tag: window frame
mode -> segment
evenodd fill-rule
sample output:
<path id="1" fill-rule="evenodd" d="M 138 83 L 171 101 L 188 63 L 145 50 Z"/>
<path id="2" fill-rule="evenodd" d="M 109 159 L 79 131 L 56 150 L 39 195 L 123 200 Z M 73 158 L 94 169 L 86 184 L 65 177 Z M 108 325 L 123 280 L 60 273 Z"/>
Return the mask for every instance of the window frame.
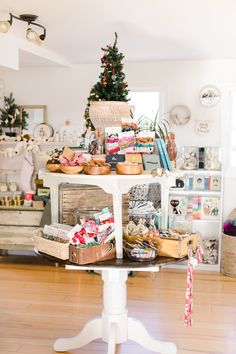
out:
<path id="1" fill-rule="evenodd" d="M 158 92 L 159 94 L 159 115 L 160 119 L 166 119 L 162 117 L 166 114 L 164 109 L 166 105 L 166 101 L 167 93 L 166 95 L 167 90 L 164 89 L 157 86 L 153 87 L 146 86 L 148 87 L 132 87 L 130 88 L 130 92 Z"/>
<path id="2" fill-rule="evenodd" d="M 232 141 L 232 137 L 231 133 L 233 126 L 232 117 L 231 112 L 232 114 L 232 102 L 231 98 L 232 92 L 236 92 L 236 83 L 228 83 L 223 86 L 223 93 L 222 98 L 223 102 L 222 107 L 221 124 L 222 138 L 221 136 L 222 146 L 222 166 L 224 171 L 224 175 L 229 178 L 236 178 L 236 166 L 231 166 Z M 235 129 L 236 132 L 236 126 Z"/>

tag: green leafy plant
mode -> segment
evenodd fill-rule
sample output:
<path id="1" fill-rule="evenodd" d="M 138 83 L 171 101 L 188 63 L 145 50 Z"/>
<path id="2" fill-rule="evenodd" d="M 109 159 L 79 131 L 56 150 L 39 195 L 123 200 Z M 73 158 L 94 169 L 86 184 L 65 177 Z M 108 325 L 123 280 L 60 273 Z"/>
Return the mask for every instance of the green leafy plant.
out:
<path id="1" fill-rule="evenodd" d="M 154 118 L 154 119 L 149 118 L 144 115 L 139 118 L 137 122 L 139 132 L 140 131 L 147 130 L 154 131 L 155 133 L 155 138 L 160 138 L 166 140 L 171 129 L 169 122 L 165 119 L 160 119 L 159 115 L 159 111 L 158 110 Z"/>

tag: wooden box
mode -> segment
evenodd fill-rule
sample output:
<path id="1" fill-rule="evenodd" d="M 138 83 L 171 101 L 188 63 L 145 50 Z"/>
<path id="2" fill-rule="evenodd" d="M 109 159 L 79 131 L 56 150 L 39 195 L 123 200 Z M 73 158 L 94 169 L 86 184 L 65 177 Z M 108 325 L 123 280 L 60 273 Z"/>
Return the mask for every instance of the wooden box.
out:
<path id="1" fill-rule="evenodd" d="M 181 237 L 180 235 L 179 239 L 173 238 L 162 238 L 162 237 L 158 239 L 159 250 L 158 251 L 158 256 L 166 256 L 176 258 L 182 258 L 188 255 L 189 248 L 190 248 L 194 251 L 195 251 L 199 243 L 200 239 L 200 235 L 198 234 L 190 234 L 190 235 L 186 237 Z"/>
<path id="2" fill-rule="evenodd" d="M 112 259 L 116 257 L 116 255 L 115 246 L 111 243 L 107 243 L 95 246 L 91 246 L 83 248 L 79 248 L 75 246 L 70 244 L 69 249 L 69 258 L 70 262 L 75 263 L 81 265 L 86 264 Z"/>
<path id="3" fill-rule="evenodd" d="M 38 228 L 40 224 L 43 213 L 44 208 L 37 207 L 37 208 L 22 206 L 10 206 L 8 207 L 0 206 L 0 249 L 4 249 L 8 250 L 15 249 L 34 250 L 34 233 Z"/>
<path id="4" fill-rule="evenodd" d="M 105 192 L 100 188 L 96 186 L 86 185 L 65 184 L 61 184 L 59 188 L 59 222 L 64 224 L 75 225 L 75 221 L 74 212 L 77 210 L 81 211 L 85 214 L 90 211 L 99 212 L 105 207 L 109 207 L 110 211 L 113 213 L 112 195 Z M 129 194 L 124 194 L 122 197 L 122 218 L 123 224 L 127 224 L 129 220 Z"/>

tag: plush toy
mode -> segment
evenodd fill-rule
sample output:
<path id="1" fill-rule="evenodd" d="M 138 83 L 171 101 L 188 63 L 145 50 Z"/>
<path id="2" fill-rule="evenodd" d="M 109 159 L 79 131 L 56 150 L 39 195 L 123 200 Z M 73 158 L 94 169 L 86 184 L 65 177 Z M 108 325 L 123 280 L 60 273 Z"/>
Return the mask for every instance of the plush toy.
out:
<path id="1" fill-rule="evenodd" d="M 223 225 L 223 229 L 225 234 L 228 235 L 232 236 L 236 236 L 236 219 L 231 219 L 233 220 L 226 220 Z"/>

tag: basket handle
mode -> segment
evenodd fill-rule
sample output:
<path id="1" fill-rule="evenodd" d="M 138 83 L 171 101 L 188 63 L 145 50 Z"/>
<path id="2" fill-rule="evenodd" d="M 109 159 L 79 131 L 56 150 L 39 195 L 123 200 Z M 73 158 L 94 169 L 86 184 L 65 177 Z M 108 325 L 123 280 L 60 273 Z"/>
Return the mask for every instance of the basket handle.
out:
<path id="1" fill-rule="evenodd" d="M 187 245 L 188 249 L 192 249 L 193 247 L 193 241 L 191 238 L 187 243 Z"/>

